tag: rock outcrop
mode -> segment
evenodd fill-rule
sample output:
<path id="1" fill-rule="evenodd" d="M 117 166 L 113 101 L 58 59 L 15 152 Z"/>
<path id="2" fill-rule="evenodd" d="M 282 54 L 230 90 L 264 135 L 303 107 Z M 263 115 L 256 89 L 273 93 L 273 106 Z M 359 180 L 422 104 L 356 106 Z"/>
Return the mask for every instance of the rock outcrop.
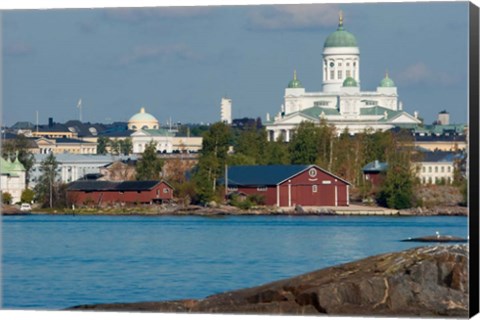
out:
<path id="1" fill-rule="evenodd" d="M 322 314 L 341 315 L 414 316 L 437 316 L 468 317 L 468 245 L 463 245 L 421 247 L 396 253 L 384 254 L 341 265 L 328 268 L 256 287 L 213 295 L 201 300 L 184 300 L 165 302 L 152 302 L 87 305 L 74 307 L 70 310 L 138 311 L 214 313 L 261 314 L 286 314 L 309 315 Z"/>

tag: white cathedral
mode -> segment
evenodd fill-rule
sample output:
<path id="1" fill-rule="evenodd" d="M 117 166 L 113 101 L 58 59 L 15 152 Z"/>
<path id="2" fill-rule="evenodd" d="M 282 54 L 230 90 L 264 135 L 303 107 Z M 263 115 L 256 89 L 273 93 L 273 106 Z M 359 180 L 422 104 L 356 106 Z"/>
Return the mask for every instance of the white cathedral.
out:
<path id="1" fill-rule="evenodd" d="M 305 120 L 319 124 L 324 119 L 327 124 L 335 126 L 338 135 L 346 129 L 352 134 L 362 132 L 367 129 L 384 131 L 399 125 L 413 125 L 421 123 L 415 111 L 415 117 L 403 111 L 402 103 L 398 99 L 397 89 L 393 80 L 386 74 L 375 91 L 360 91 L 360 53 L 355 36 L 344 29 L 342 13 L 340 13 L 339 22 L 337 30 L 328 36 L 324 44 L 323 55 L 323 92 L 306 92 L 295 72 L 285 91 L 284 102 L 279 113 L 271 120 L 268 113 L 265 124 L 270 141 L 283 137 L 284 141 L 289 141 L 292 134 L 298 125 Z"/>

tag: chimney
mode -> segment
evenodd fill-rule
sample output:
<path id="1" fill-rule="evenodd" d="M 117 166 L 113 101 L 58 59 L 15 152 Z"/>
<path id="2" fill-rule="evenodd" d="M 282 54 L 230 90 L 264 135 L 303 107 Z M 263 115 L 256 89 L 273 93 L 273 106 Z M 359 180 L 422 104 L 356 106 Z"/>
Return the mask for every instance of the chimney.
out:
<path id="1" fill-rule="evenodd" d="M 374 162 L 374 167 L 377 168 L 379 167 L 379 162 L 380 161 L 376 160 Z"/>
<path id="2" fill-rule="evenodd" d="M 53 127 L 54 121 L 53 123 L 53 119 L 54 118 L 50 117 L 48 119 L 48 126 L 49 128 Z"/>

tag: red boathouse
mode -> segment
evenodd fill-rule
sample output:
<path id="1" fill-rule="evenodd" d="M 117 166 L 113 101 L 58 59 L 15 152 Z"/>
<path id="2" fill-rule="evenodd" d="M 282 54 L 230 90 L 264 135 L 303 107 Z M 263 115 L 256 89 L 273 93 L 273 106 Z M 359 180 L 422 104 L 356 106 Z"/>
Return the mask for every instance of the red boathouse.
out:
<path id="1" fill-rule="evenodd" d="M 150 181 L 125 181 L 121 182 L 107 181 L 96 181 L 80 180 L 71 183 L 67 189 L 67 198 L 70 203 L 78 206 L 87 205 L 93 205 L 97 206 L 110 205 L 117 203 L 132 203 L 143 204 L 162 203 L 173 199 L 173 187 L 165 181 L 152 180 Z"/>
<path id="2" fill-rule="evenodd" d="M 228 193 L 238 193 L 247 195 L 256 194 L 263 195 L 266 205 L 284 207 L 289 207 L 298 205 L 305 206 L 349 206 L 349 187 L 351 184 L 347 181 L 315 165 L 268 165 L 266 166 L 235 166 L 229 167 L 227 171 L 228 181 Z"/>

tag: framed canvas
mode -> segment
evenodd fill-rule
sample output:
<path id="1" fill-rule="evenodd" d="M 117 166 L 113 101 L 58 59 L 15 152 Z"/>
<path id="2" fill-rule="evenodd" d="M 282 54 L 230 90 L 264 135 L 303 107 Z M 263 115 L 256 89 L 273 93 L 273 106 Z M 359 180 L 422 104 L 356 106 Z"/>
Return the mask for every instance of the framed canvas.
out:
<path id="1" fill-rule="evenodd" d="M 1 167 L 2 219 L 1 314 L 10 317 L 33 316 L 42 310 L 50 317 L 103 317 L 108 310 L 111 317 L 170 317 L 251 316 L 410 317 L 472 317 L 479 312 L 479 257 L 478 148 L 479 128 L 479 8 L 471 2 L 415 2 L 229 3 L 110 3 L 62 5 L 2 5 Z"/>

